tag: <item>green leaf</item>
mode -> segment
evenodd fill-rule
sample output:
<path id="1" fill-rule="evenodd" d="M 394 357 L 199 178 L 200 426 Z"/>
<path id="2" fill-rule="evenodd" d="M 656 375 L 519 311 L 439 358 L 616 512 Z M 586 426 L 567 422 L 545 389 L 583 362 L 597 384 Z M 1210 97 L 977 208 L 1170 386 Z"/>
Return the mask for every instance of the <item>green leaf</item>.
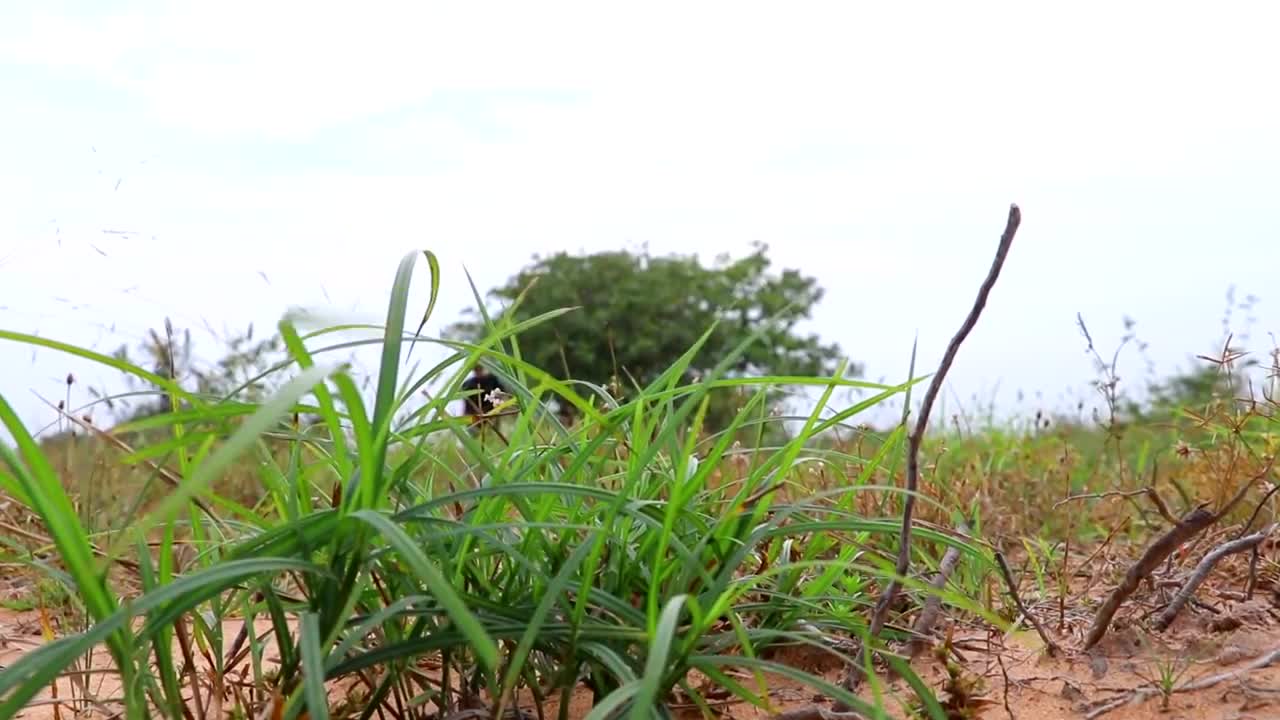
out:
<path id="1" fill-rule="evenodd" d="M 437 301 L 441 276 L 438 259 L 435 254 L 428 250 L 423 250 L 424 255 L 428 263 L 431 277 L 430 282 L 430 300 L 418 327 L 414 334 L 420 335 L 435 307 Z M 411 343 L 409 354 L 410 358 L 415 344 Z"/>
<path id="2" fill-rule="evenodd" d="M 426 591 L 437 599 L 471 644 L 473 651 L 490 671 L 497 668 L 499 660 L 496 644 L 475 616 L 436 566 L 432 563 L 407 534 L 383 515 L 371 510 L 353 512 L 352 517 L 364 521 L 379 532 L 406 561 L 422 583 Z"/>
<path id="3" fill-rule="evenodd" d="M 216 450 L 193 470 L 191 476 L 183 481 L 156 509 L 131 526 L 129 532 L 122 533 L 116 544 L 127 542 L 131 544 L 157 524 L 168 522 L 176 517 L 190 501 L 206 490 L 215 478 L 219 475 L 292 409 L 297 400 L 312 390 L 315 385 L 334 371 L 332 367 L 318 366 L 304 370 L 291 380 L 251 416 Z"/>
<path id="4" fill-rule="evenodd" d="M 663 682 L 669 672 L 670 660 L 669 654 L 672 650 L 677 622 L 686 599 L 686 595 L 678 595 L 667 602 L 660 617 L 653 640 L 650 645 L 640 686 L 630 716 L 631 720 L 638 720 L 651 713 L 659 699 L 658 695 L 663 688 Z"/>
<path id="5" fill-rule="evenodd" d="M 301 655 L 304 676 L 303 691 L 310 720 L 328 720 L 328 701 L 325 685 L 325 666 L 320 645 L 320 633 L 318 616 L 312 612 L 304 612 L 300 619 L 300 633 Z"/>

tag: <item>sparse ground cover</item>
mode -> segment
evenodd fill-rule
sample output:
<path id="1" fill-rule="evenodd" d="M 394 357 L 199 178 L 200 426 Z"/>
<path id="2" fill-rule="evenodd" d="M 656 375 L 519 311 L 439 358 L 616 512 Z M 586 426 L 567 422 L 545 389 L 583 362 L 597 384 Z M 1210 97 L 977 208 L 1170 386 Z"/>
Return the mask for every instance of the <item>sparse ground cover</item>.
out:
<path id="1" fill-rule="evenodd" d="M 1090 419 L 1041 415 L 1002 428 L 939 417 L 921 443 L 909 569 L 869 654 L 862 654 L 874 606 L 895 574 L 913 419 L 878 431 L 860 424 L 860 415 L 880 402 L 920 398 L 930 377 L 882 385 L 835 378 L 681 378 L 698 346 L 654 383 L 617 398 L 600 388 L 563 384 L 520 359 L 517 325 L 495 325 L 482 344 L 452 343 L 448 362 L 410 375 L 402 358 L 419 339 L 406 302 L 412 259 L 399 270 L 382 336 L 375 402 L 367 406 L 347 369 L 327 364 L 352 342 L 336 332 L 279 327 L 293 362 L 275 372 L 289 379 L 265 397 L 212 397 L 119 358 L 96 358 L 157 387 L 170 407 L 103 433 L 84 421 L 79 403 L 67 400 L 60 433 L 39 443 L 0 400 L 0 418 L 19 441 L 0 465 L 0 717 L 138 717 L 549 718 L 662 717 L 805 718 L 890 717 L 1274 717 L 1280 714 L 1280 579 L 1275 558 L 1275 403 L 1239 384 L 1234 350 L 1204 361 L 1204 392 L 1128 409 L 1102 362 L 1099 386 L 1107 412 Z M 470 367 L 482 358 L 499 370 L 516 396 L 497 429 L 473 437 L 449 410 Z M 804 382 L 825 390 L 818 407 L 784 434 L 762 404 L 767 389 Z M 702 422 L 715 394 L 736 394 L 742 408 L 728 428 L 708 429 Z M 554 395 L 579 411 L 571 426 L 541 407 Z M 859 405 L 833 406 L 834 390 L 855 385 L 865 392 Z M 40 338 L 4 333 L 0 339 L 90 354 Z M 442 380 L 446 388 L 417 403 L 426 384 Z"/>

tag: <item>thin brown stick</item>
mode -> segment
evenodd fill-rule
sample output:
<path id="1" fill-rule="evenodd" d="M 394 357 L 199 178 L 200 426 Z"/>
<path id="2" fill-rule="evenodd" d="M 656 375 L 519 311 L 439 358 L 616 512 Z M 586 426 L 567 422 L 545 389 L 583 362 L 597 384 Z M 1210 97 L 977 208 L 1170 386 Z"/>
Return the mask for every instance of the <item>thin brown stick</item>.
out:
<path id="1" fill-rule="evenodd" d="M 1233 498 L 1216 514 L 1215 520 L 1225 517 L 1228 514 L 1244 499 L 1257 481 L 1262 479 L 1271 473 L 1275 458 L 1271 458 L 1264 469 L 1244 483 Z"/>
<path id="2" fill-rule="evenodd" d="M 1224 543 L 1205 555 L 1188 579 L 1175 594 L 1170 603 L 1157 618 L 1154 625 L 1157 630 L 1163 631 L 1172 623 L 1178 614 L 1220 560 L 1227 555 L 1255 548 L 1269 536 L 1276 526 L 1273 524 L 1254 534 Z"/>
<path id="3" fill-rule="evenodd" d="M 1251 551 L 1250 558 L 1248 579 L 1246 584 L 1245 597 L 1248 601 L 1253 600 L 1258 578 L 1258 566 L 1260 553 L 1257 546 L 1254 546 Z"/>
<path id="4" fill-rule="evenodd" d="M 1161 517 L 1171 524 L 1176 524 L 1178 521 L 1160 495 L 1155 489 L 1153 484 L 1146 488 L 1146 494 L 1155 506 Z"/>
<path id="5" fill-rule="evenodd" d="M 1057 580 L 1058 590 L 1058 620 L 1056 629 L 1057 633 L 1064 633 L 1066 626 L 1066 617 L 1067 599 L 1070 589 L 1070 564 L 1072 547 L 1071 540 L 1076 532 L 1074 515 L 1068 513 L 1067 520 L 1067 531 Z M 1066 484 L 1066 494 L 1070 496 L 1071 472 L 1063 472 L 1063 478 Z M 1068 459 L 1068 451 L 1064 451 L 1062 458 L 1064 462 Z"/>
<path id="6" fill-rule="evenodd" d="M 927 638 L 937 621 L 940 614 L 942 599 L 941 594 L 958 564 L 961 555 L 959 549 L 953 546 L 947 549 L 940 563 L 938 572 L 934 576 L 930 584 L 932 591 L 927 598 L 925 603 L 912 628 L 912 639 L 908 646 L 908 660 L 914 660 L 925 648 L 928 643 Z M 968 534 L 969 528 L 962 523 L 958 528 L 961 533 Z"/>
<path id="7" fill-rule="evenodd" d="M 1050 656 L 1056 656 L 1061 650 L 1057 644 L 1049 635 L 1038 620 L 1024 605 L 1017 590 L 1017 585 L 1002 552 L 996 551 L 995 558 L 1010 594 L 1019 612 L 1028 619 L 1043 641 Z"/>
<path id="8" fill-rule="evenodd" d="M 1125 517 L 1119 524 L 1110 531 L 1102 544 L 1089 555 L 1086 559 L 1075 571 L 1080 572 L 1089 566 L 1109 545 L 1116 535 L 1126 527 L 1131 520 L 1131 517 Z"/>
<path id="9" fill-rule="evenodd" d="M 1009 209 L 1005 228 L 1000 239 L 994 259 L 969 312 L 960 328 L 950 341 L 924 396 L 915 427 L 908 438 L 904 504 L 895 574 L 885 587 L 872 613 L 869 625 L 869 642 L 863 645 L 855 662 L 848 666 L 842 685 L 851 691 L 860 683 L 868 645 L 877 639 L 886 621 L 889 610 L 894 604 L 900 589 L 900 578 L 906 577 L 910 567 L 910 546 L 915 497 L 919 483 L 919 452 L 932 407 L 941 389 L 942 384 L 963 342 L 975 326 L 1001 271 L 1021 222 L 1021 210 L 1014 203 Z M 837 710 L 846 710 L 841 703 L 837 703 Z"/>
<path id="10" fill-rule="evenodd" d="M 205 704 L 199 681 L 199 670 L 196 663 L 187 629 L 186 618 L 180 616 L 174 626 L 186 667 L 184 669 L 189 678 L 192 695 L 191 701 L 195 706 L 196 714 L 196 720 L 206 720 L 205 709 Z M 191 712 L 189 707 L 184 705 L 183 714 L 191 720 Z"/>
<path id="11" fill-rule="evenodd" d="M 1254 510 L 1249 519 L 1241 529 L 1236 537 L 1242 537 L 1249 529 L 1257 518 L 1262 509 L 1274 494 L 1280 490 L 1280 484 L 1273 484 L 1271 488 L 1256 505 Z"/>
<path id="12" fill-rule="evenodd" d="M 1120 491 L 1116 490 L 1094 493 L 1088 493 L 1068 496 L 1055 503 L 1051 508 L 1055 510 L 1064 505 L 1073 502 L 1088 499 L 1103 499 L 1113 497 L 1121 497 L 1128 498 L 1147 494 L 1147 487 L 1142 489 L 1130 491 Z"/>
<path id="13" fill-rule="evenodd" d="M 1003 680 L 1002 686 L 1003 690 L 1003 706 L 1010 720 L 1016 720 L 1009 701 L 1009 690 L 1011 682 L 1004 664 L 1002 653 L 997 652 L 995 655 Z"/>
<path id="14" fill-rule="evenodd" d="M 1140 559 L 1130 568 L 1123 581 L 1112 592 L 1098 611 L 1083 644 L 1083 649 L 1088 650 L 1099 642 L 1106 633 L 1115 614 L 1121 605 L 1138 587 L 1140 582 L 1154 571 L 1162 561 L 1188 540 L 1201 532 L 1216 520 L 1217 515 L 1200 506 L 1187 514 L 1173 527 L 1149 546 Z"/>
<path id="15" fill-rule="evenodd" d="M 1124 580 L 1111 594 L 1095 615 L 1094 621 L 1085 639 L 1082 649 L 1088 650 L 1099 642 L 1106 633 L 1115 614 L 1124 600 L 1136 590 L 1140 581 L 1150 575 L 1161 562 L 1170 557 L 1176 549 L 1231 512 L 1248 494 L 1256 482 L 1270 474 L 1274 461 L 1272 457 L 1263 470 L 1244 483 L 1232 498 L 1216 512 L 1210 512 L 1202 505 L 1186 515 L 1172 528 L 1150 545 L 1142 557 L 1130 568 Z"/>

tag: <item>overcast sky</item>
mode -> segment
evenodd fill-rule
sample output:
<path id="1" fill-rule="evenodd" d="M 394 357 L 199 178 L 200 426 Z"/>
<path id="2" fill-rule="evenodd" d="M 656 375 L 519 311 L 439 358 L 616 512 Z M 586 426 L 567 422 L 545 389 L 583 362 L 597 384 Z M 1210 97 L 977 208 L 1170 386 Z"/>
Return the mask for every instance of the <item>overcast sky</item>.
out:
<path id="1" fill-rule="evenodd" d="M 1025 222 L 987 311 L 953 369 L 949 402 L 994 398 L 1012 411 L 1073 404 L 1093 372 L 1074 318 L 1082 312 L 1104 353 L 1113 350 L 1129 315 L 1161 371 L 1172 371 L 1220 342 L 1227 289 L 1260 297 L 1249 328 L 1240 312 L 1234 328 L 1265 354 L 1280 320 L 1274 282 L 1280 263 L 1280 96 L 1274 90 L 1280 55 L 1273 3 L 644 3 L 436 4 L 417 2 L 10 2 L 0 11 L 0 326 L 110 351 L 171 317 L 179 327 L 272 327 L 289 305 L 325 306 L 380 317 L 399 257 L 418 247 L 436 251 L 446 272 L 435 331 L 470 303 L 463 264 L 483 289 L 499 284 L 537 253 L 649 246 L 654 252 L 747 253 L 752 240 L 768 242 L 776 263 L 815 275 L 828 292 L 810 327 L 842 345 L 870 379 L 901 380 L 918 332 L 921 367 L 934 366 L 985 272 L 1011 201 L 1022 207 Z M 66 372 L 109 383 L 112 374 L 53 353 L 4 342 L 0 347 L 0 390 L 34 429 L 53 417 L 34 394 L 61 398 Z M 1125 379 L 1139 381 L 1143 361 L 1130 350 Z"/>

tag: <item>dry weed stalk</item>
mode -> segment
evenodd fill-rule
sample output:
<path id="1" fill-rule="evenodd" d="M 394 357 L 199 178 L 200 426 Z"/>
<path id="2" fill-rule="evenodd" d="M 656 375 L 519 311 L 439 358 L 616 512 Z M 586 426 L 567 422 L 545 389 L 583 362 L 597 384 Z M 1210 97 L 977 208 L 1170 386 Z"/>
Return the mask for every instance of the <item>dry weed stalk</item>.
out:
<path id="1" fill-rule="evenodd" d="M 998 278 L 1021 222 L 1021 210 L 1014 204 L 1009 207 L 1006 225 L 990 268 L 962 325 L 950 342 L 924 396 L 914 429 L 909 435 L 905 484 L 905 494 L 898 553 L 894 576 L 885 587 L 871 615 L 868 633 L 868 642 L 863 645 L 854 663 L 848 666 L 842 684 L 848 690 L 853 691 L 862 680 L 861 669 L 865 663 L 868 644 L 877 640 L 900 590 L 900 578 L 906 577 L 910 567 L 911 534 L 915 497 L 919 483 L 919 452 L 932 407 L 961 345 L 975 326 L 986 304 L 988 297 Z M 837 711 L 847 710 L 842 703 L 836 703 Z"/>

